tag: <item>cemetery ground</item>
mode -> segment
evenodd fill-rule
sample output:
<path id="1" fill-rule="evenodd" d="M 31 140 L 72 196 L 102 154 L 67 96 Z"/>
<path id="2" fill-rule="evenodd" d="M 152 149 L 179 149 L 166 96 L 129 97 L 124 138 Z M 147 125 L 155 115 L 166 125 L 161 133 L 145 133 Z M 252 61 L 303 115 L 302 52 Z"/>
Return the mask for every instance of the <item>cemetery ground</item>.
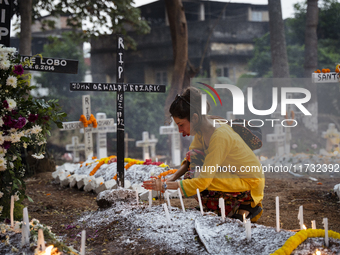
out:
<path id="1" fill-rule="evenodd" d="M 333 190 L 334 185 L 340 183 L 340 178 L 322 178 L 313 176 L 319 180 L 313 181 L 306 177 L 299 178 L 289 175 L 282 174 L 280 178 L 274 178 L 270 174 L 266 174 L 265 194 L 263 202 L 264 210 L 263 215 L 257 223 L 267 226 L 275 227 L 275 197 L 280 196 L 280 219 L 282 228 L 288 230 L 295 230 L 299 228 L 299 223 L 297 218 L 299 206 L 303 204 L 304 222 L 310 229 L 312 220 L 316 220 L 316 228 L 323 228 L 322 219 L 328 217 L 329 229 L 340 233 L 340 223 L 339 219 L 340 207 L 339 200 Z M 52 227 L 52 232 L 63 238 L 64 243 L 78 250 L 80 249 L 80 234 L 83 227 L 77 220 L 85 213 L 100 210 L 96 203 L 96 194 L 83 191 L 73 188 L 65 188 L 53 183 L 53 179 L 50 172 L 36 174 L 27 180 L 27 195 L 33 199 L 34 203 L 27 201 L 23 202 L 28 208 L 30 218 L 36 218 L 42 223 Z M 87 228 L 86 254 L 174 254 L 171 248 L 167 249 L 149 240 L 141 238 L 134 239 L 133 234 L 139 230 L 125 220 L 112 218 L 110 224 L 102 227 Z M 194 198 L 185 198 L 184 203 L 186 208 L 195 208 L 198 204 Z M 172 199 L 170 205 L 180 207 L 180 199 Z M 131 243 L 122 242 L 122 238 L 129 238 Z M 157 200 L 152 203 L 157 205 L 161 202 Z M 198 237 L 192 242 L 200 242 Z M 159 212 L 164 215 L 164 210 Z"/>

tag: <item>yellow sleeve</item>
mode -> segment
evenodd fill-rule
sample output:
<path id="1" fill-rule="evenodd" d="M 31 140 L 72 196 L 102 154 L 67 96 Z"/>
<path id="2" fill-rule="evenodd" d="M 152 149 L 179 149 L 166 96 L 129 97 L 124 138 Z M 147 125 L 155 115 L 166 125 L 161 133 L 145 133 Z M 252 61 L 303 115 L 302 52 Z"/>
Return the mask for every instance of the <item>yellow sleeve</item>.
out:
<path id="1" fill-rule="evenodd" d="M 180 181 L 180 185 L 183 193 L 186 197 L 194 195 L 197 193 L 196 189 L 198 188 L 200 192 L 201 192 L 209 187 L 216 173 L 216 169 L 215 166 L 221 166 L 230 152 L 232 145 L 232 140 L 230 136 L 225 132 L 218 132 L 213 134 L 211 138 L 209 143 L 209 147 L 206 153 L 205 161 L 203 166 L 196 166 L 196 171 L 200 171 L 200 172 L 197 178 L 189 179 Z M 196 145 L 197 143 L 193 144 Z"/>
<path id="2" fill-rule="evenodd" d="M 204 147 L 202 141 L 203 141 L 203 137 L 200 135 L 196 134 L 194 137 L 194 138 L 189 147 L 189 151 L 190 150 L 194 149 L 201 150 L 203 151 Z"/>

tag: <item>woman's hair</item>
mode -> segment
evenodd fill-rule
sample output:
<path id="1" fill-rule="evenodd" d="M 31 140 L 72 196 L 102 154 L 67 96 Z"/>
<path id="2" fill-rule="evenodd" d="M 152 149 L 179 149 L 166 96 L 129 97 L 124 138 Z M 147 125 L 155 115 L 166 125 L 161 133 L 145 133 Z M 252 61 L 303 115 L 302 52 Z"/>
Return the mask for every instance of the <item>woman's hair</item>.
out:
<path id="1" fill-rule="evenodd" d="M 195 124 L 194 130 L 199 133 L 199 127 L 201 123 L 202 119 L 201 110 L 201 99 L 202 95 L 200 90 L 194 87 L 189 87 L 181 94 L 183 95 L 177 95 L 175 99 L 171 105 L 169 111 L 172 117 L 176 117 L 182 119 L 186 119 L 189 121 L 195 112 L 198 116 L 199 121 L 198 122 L 196 126 Z M 207 101 L 207 114 L 210 110 L 210 105 Z"/>

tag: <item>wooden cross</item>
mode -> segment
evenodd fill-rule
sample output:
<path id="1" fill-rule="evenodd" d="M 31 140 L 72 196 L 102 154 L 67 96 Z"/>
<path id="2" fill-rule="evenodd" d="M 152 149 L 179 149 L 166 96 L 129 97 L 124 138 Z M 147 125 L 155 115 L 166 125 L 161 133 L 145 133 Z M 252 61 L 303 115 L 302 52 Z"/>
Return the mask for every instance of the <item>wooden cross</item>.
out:
<path id="1" fill-rule="evenodd" d="M 274 127 L 274 134 L 267 134 L 266 139 L 267 137 L 267 142 L 275 142 L 276 151 L 276 155 L 279 156 L 281 156 L 285 154 L 285 142 L 286 138 L 285 137 L 285 133 L 282 126 L 280 124 L 276 124 Z"/>
<path id="2" fill-rule="evenodd" d="M 85 144 L 79 144 L 79 140 L 77 136 L 73 136 L 72 139 L 72 144 L 70 144 L 66 145 L 66 150 L 68 151 L 72 151 L 73 153 L 73 162 L 80 162 L 79 151 L 85 151 Z"/>
<path id="3" fill-rule="evenodd" d="M 134 141 L 136 140 L 132 138 L 128 138 L 128 133 L 125 133 L 125 137 L 124 139 L 125 147 L 124 145 L 125 149 L 125 157 L 128 158 L 128 142 L 130 141 Z M 118 140 L 114 138 L 114 139 L 111 140 L 116 141 Z"/>
<path id="4" fill-rule="evenodd" d="M 74 121 L 72 122 L 63 122 L 63 128 L 59 130 L 63 131 L 70 130 L 74 130 L 84 128 L 84 135 L 85 151 L 85 161 L 89 158 L 93 157 L 93 146 L 92 133 L 94 128 L 92 128 L 93 124 L 91 124 L 87 127 L 85 129 L 83 123 L 80 121 Z M 85 95 L 83 96 L 82 97 L 82 106 L 83 114 L 86 118 L 88 120 L 90 119 L 91 113 L 91 104 L 90 97 L 89 95 Z M 112 126 L 114 125 L 114 121 L 111 117 L 111 119 L 103 119 L 97 120 L 97 128 Z"/>
<path id="5" fill-rule="evenodd" d="M 26 60 L 30 60 L 30 64 L 25 65 L 23 66 L 24 70 L 37 71 L 51 72 L 64 73 L 69 73 L 76 74 L 78 71 L 78 61 L 74 60 L 61 59 L 55 58 L 42 58 L 34 56 L 21 56 L 21 62 Z M 0 44 L 7 46 L 5 47 L 10 47 L 10 36 L 11 16 L 12 4 L 13 0 L 0 0 Z"/>
<path id="6" fill-rule="evenodd" d="M 177 166 L 181 164 L 180 142 L 180 133 L 179 133 L 177 125 L 175 125 L 174 121 L 172 121 L 170 126 L 161 126 L 159 129 L 160 134 L 163 135 L 171 135 L 171 148 L 172 164 L 176 165 Z"/>
<path id="7" fill-rule="evenodd" d="M 70 91 L 84 91 L 117 92 L 117 182 L 119 187 L 124 187 L 124 132 L 125 128 L 124 111 L 124 92 L 154 92 L 158 93 L 161 92 L 165 93 L 165 85 L 137 84 L 124 84 L 124 40 L 122 35 L 117 35 L 117 51 L 116 64 L 117 70 L 116 79 L 116 83 L 80 83 L 74 82 L 70 84 Z"/>
<path id="8" fill-rule="evenodd" d="M 136 141 L 136 147 L 143 147 L 143 160 L 150 159 L 149 147 L 151 147 L 151 158 L 155 158 L 156 155 L 155 150 L 155 146 L 158 141 L 153 134 L 150 139 L 149 137 L 149 133 L 146 131 L 145 130 L 142 134 L 142 139 L 144 139 L 140 141 Z"/>

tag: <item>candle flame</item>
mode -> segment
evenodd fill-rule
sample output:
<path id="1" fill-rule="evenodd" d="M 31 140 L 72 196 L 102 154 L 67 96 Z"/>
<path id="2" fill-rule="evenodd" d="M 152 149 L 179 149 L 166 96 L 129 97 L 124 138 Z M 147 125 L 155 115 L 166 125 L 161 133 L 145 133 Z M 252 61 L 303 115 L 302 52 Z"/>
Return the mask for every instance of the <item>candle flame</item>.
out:
<path id="1" fill-rule="evenodd" d="M 46 251 L 38 252 L 39 255 L 51 255 L 52 250 L 54 247 L 55 246 L 51 245 L 49 246 L 44 250 Z"/>
<path id="2" fill-rule="evenodd" d="M 245 222 L 245 212 L 243 215 L 243 222 Z"/>
<path id="3" fill-rule="evenodd" d="M 316 255 L 321 255 L 321 253 L 322 252 L 318 251 L 318 248 L 316 251 Z"/>
<path id="4" fill-rule="evenodd" d="M 304 223 L 303 228 L 305 231 L 307 228 Z"/>

